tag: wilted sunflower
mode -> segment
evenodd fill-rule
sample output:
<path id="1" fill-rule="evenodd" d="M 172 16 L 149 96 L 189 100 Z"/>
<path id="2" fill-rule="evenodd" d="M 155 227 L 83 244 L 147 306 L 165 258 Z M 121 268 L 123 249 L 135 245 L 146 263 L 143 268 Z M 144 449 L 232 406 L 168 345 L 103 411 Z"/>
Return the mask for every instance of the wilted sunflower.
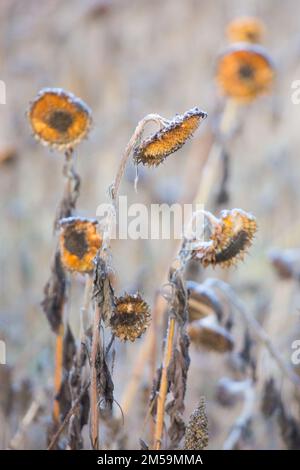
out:
<path id="1" fill-rule="evenodd" d="M 29 120 L 33 130 L 35 138 L 39 140 L 45 145 L 64 150 L 72 148 L 82 140 L 88 133 L 91 123 L 91 111 L 83 101 L 70 93 L 58 88 L 45 88 L 39 92 L 37 96 L 30 106 L 28 113 Z"/>
<path id="2" fill-rule="evenodd" d="M 132 295 L 126 294 L 123 296 L 115 299 L 115 309 L 112 315 L 110 323 L 112 332 L 114 334 L 120 339 L 124 341 L 129 340 L 133 342 L 143 334 L 149 326 L 150 320 L 150 310 L 148 304 L 143 300 L 139 293 Z"/>
<path id="3" fill-rule="evenodd" d="M 274 67 L 272 61 L 265 50 L 261 46 L 243 43 L 239 43 L 231 46 L 220 56 L 217 66 L 216 80 L 223 94 L 236 100 L 242 102 L 249 102 L 253 100 L 257 97 L 270 91 L 274 77 Z"/>
<path id="4" fill-rule="evenodd" d="M 190 138 L 198 127 L 201 121 L 207 117 L 208 114 L 196 107 L 182 115 L 178 115 L 164 127 L 143 141 L 134 149 L 134 158 L 136 163 L 142 163 L 148 166 L 157 166 L 169 155 L 175 152 L 182 147 L 189 137 Z"/>
<path id="5" fill-rule="evenodd" d="M 248 16 L 250 17 L 239 17 L 230 22 L 226 30 L 227 35 L 228 39 L 232 42 L 242 42 L 257 43 L 261 43 L 263 37 L 265 33 L 265 28 L 263 22 L 257 18 Z"/>
<path id="6" fill-rule="evenodd" d="M 233 209 L 231 210 L 225 210 L 221 212 L 220 217 L 212 227 L 208 242 L 200 243 L 199 247 L 192 252 L 192 257 L 201 261 L 204 267 L 211 265 L 220 265 L 223 267 L 228 267 L 235 263 L 238 259 L 242 259 L 247 249 L 251 244 L 257 229 L 257 225 L 255 217 L 241 209 Z"/>
<path id="7" fill-rule="evenodd" d="M 188 300 L 189 322 L 207 317 L 208 316 L 216 314 L 217 318 L 221 318 L 223 311 L 222 306 L 217 297 L 205 286 L 194 281 L 186 281 L 186 286 L 188 293 Z"/>
<path id="8" fill-rule="evenodd" d="M 233 350 L 234 344 L 234 340 L 231 334 L 224 328 L 217 323 L 214 318 L 207 317 L 203 319 L 194 321 L 188 324 L 187 331 L 191 341 L 196 346 L 200 346 L 208 350 L 214 351 L 222 353 L 229 352 Z"/>
<path id="9" fill-rule="evenodd" d="M 61 259 L 64 266 L 67 270 L 76 272 L 85 273 L 93 271 L 93 261 L 101 245 L 102 241 L 101 237 L 97 231 L 97 220 L 93 219 L 86 219 L 78 217 L 68 217 L 70 218 L 65 218 L 60 221 L 60 245 Z"/>

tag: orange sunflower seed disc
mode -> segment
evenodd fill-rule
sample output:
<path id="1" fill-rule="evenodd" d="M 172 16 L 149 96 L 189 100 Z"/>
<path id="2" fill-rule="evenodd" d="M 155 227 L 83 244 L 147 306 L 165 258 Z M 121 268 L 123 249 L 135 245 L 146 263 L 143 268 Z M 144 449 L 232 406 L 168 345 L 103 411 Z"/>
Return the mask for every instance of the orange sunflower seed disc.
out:
<path id="1" fill-rule="evenodd" d="M 29 119 L 35 138 L 39 140 L 44 144 L 62 150 L 66 150 L 72 148 L 82 140 L 87 134 L 91 125 L 91 112 L 87 105 L 80 99 L 70 93 L 58 88 L 46 88 L 41 90 L 35 99 L 31 104 L 28 113 Z"/>
<path id="2" fill-rule="evenodd" d="M 217 66 L 216 80 L 220 89 L 223 94 L 240 102 L 249 102 L 261 95 L 268 93 L 272 86 L 274 79 L 274 66 L 272 61 L 263 47 L 251 44 L 241 43 L 230 46 L 220 57 Z"/>
<path id="3" fill-rule="evenodd" d="M 97 230 L 97 220 L 93 219 L 86 219 L 78 217 L 69 217 L 60 220 L 60 250 L 62 263 L 65 268 L 70 271 L 84 273 L 90 272 L 94 269 L 93 261 L 102 243 L 102 239 Z"/>
<path id="4" fill-rule="evenodd" d="M 193 134 L 203 119 L 207 117 L 208 114 L 198 108 L 194 108 L 181 115 L 177 116 L 164 127 L 146 139 L 138 146 L 134 149 L 134 159 L 137 164 L 142 163 L 148 166 L 158 166 L 166 157 L 180 149 Z"/>
<path id="5" fill-rule="evenodd" d="M 263 22 L 257 18 L 248 16 L 250 17 L 239 17 L 231 21 L 228 26 L 226 30 L 227 35 L 228 39 L 232 42 L 238 42 L 261 43 L 262 40 L 265 33 L 265 28 Z"/>

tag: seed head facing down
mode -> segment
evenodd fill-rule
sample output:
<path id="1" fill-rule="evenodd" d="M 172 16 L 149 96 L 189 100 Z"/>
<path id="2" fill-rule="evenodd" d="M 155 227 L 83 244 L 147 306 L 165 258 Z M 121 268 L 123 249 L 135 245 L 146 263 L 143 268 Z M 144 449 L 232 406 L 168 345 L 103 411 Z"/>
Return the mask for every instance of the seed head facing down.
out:
<path id="1" fill-rule="evenodd" d="M 40 91 L 37 96 L 31 104 L 28 112 L 28 116 L 35 138 L 39 140 L 44 144 L 60 150 L 65 150 L 72 148 L 82 140 L 88 133 L 91 123 L 91 112 L 87 105 L 80 99 L 70 93 L 58 88 L 45 88 Z"/>
<path id="2" fill-rule="evenodd" d="M 211 291 L 201 284 L 194 281 L 186 281 L 186 286 L 188 293 L 188 300 L 189 322 L 207 317 L 208 316 L 216 314 L 218 318 L 222 316 L 222 306 L 215 295 Z"/>
<path id="3" fill-rule="evenodd" d="M 180 149 L 184 144 L 193 134 L 200 124 L 202 120 L 207 117 L 208 114 L 196 107 L 186 112 L 185 114 L 177 116 L 164 127 L 146 139 L 138 146 L 134 149 L 134 159 L 137 164 L 142 163 L 148 166 L 158 166 L 166 157 Z"/>
<path id="4" fill-rule="evenodd" d="M 151 316 L 150 313 L 150 309 L 148 305 L 138 293 L 132 295 L 126 294 L 121 297 L 115 299 L 115 309 L 111 318 L 111 322 L 110 322 L 112 333 L 116 335 L 120 340 L 125 341 L 129 340 L 133 342 L 145 332 L 149 325 Z"/>
<path id="5" fill-rule="evenodd" d="M 93 219 L 86 219 L 78 217 L 68 217 L 70 218 L 65 218 L 60 221 L 60 244 L 61 260 L 66 270 L 83 273 L 91 272 L 94 268 L 93 261 L 102 243 L 102 239 L 97 230 L 97 220 Z"/>
<path id="6" fill-rule="evenodd" d="M 263 37 L 265 33 L 265 28 L 263 22 L 257 18 L 247 16 L 249 17 L 239 17 L 230 22 L 228 26 L 226 31 L 229 41 L 233 43 L 240 42 L 256 43 L 257 44 L 262 42 Z"/>
<path id="7" fill-rule="evenodd" d="M 194 321 L 188 324 L 187 331 L 191 341 L 196 346 L 201 347 L 210 351 L 213 351 L 221 353 L 230 352 L 234 347 L 234 340 L 232 336 L 226 329 L 222 327 L 212 318 L 206 316 L 206 318 L 199 320 Z"/>
<path id="8" fill-rule="evenodd" d="M 231 45 L 220 57 L 217 66 L 216 80 L 220 89 L 223 94 L 237 101 L 246 103 L 252 101 L 259 96 L 269 92 L 272 86 L 274 79 L 274 67 L 272 61 L 263 47 L 256 45 L 244 43 Z"/>
<path id="9" fill-rule="evenodd" d="M 238 259 L 243 259 L 245 253 L 251 244 L 257 229 L 257 225 L 255 217 L 241 209 L 223 210 L 217 220 L 217 223 L 212 226 L 209 241 L 202 244 L 193 252 L 192 257 L 199 260 L 205 268 L 209 265 L 219 265 L 222 267 L 229 267 L 235 264 Z"/>

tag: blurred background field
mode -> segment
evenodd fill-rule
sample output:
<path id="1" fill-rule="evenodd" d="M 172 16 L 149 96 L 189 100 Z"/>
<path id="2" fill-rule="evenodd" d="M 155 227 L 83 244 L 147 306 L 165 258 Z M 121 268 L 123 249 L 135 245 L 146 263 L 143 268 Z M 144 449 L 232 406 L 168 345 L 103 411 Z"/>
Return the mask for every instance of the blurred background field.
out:
<path id="1" fill-rule="evenodd" d="M 277 66 L 277 80 L 272 95 L 260 99 L 248 106 L 243 114 L 240 131 L 230 146 L 231 164 L 229 208 L 240 207 L 256 215 L 259 229 L 254 244 L 244 262 L 226 274 L 226 279 L 237 291 L 252 312 L 264 325 L 286 361 L 290 361 L 292 341 L 300 338 L 299 310 L 300 292 L 296 280 L 278 280 L 267 255 L 271 248 L 298 249 L 300 232 L 299 129 L 300 106 L 291 103 L 292 82 L 300 78 L 300 35 L 299 26 L 300 4 L 295 0 L 273 0 L 255 1 L 219 0 L 212 2 L 197 0 L 44 0 L 2 0 L 0 6 L 0 79 L 6 83 L 6 105 L 0 105 L 0 197 L 1 219 L 0 244 L 0 337 L 7 346 L 7 366 L 0 365 L 0 446 L 5 449 L 17 430 L 19 423 L 36 393 L 46 389 L 44 410 L 26 432 L 22 446 L 26 448 L 45 448 L 45 428 L 51 413 L 54 339 L 40 305 L 54 247 L 53 219 L 63 188 L 62 174 L 62 156 L 43 147 L 34 140 L 26 116 L 29 103 L 43 87 L 61 87 L 82 98 L 93 110 L 93 127 L 89 137 L 76 149 L 76 164 L 82 183 L 78 207 L 79 215 L 95 217 L 98 204 L 107 200 L 107 189 L 113 179 L 123 150 L 139 119 L 151 112 L 170 118 L 197 105 L 210 115 L 191 141 L 159 167 L 154 169 L 141 168 L 137 195 L 133 186 L 135 171 L 132 163 L 128 166 L 120 194 L 128 194 L 129 202 L 177 202 L 188 188 L 185 173 L 187 158 L 192 154 L 195 159 L 200 155 L 203 136 L 221 102 L 216 89 L 214 74 L 217 55 L 227 44 L 225 33 L 227 23 L 236 16 L 248 14 L 258 16 L 266 25 L 265 45 Z M 140 288 L 151 306 L 172 250 L 167 241 L 120 241 L 113 242 L 114 266 L 117 276 L 116 292 Z M 203 394 L 206 398 L 210 429 L 209 448 L 220 448 L 240 410 L 240 404 L 226 410 L 215 401 L 215 383 L 225 375 L 230 375 L 227 360 L 212 353 L 195 351 L 191 348 L 192 361 L 188 383 L 187 418 Z M 118 345 L 115 371 L 116 399 L 120 399 L 143 338 L 133 344 Z M 263 423 L 257 411 L 253 419 L 256 432 L 247 445 L 251 448 L 283 448 L 283 443 L 269 423 Z M 142 437 L 146 403 L 141 392 L 138 404 L 125 420 L 124 433 L 134 429 L 127 437 L 127 447 L 137 446 L 137 435 Z M 72 284 L 71 318 L 75 330 L 78 325 L 76 313 L 81 305 L 82 279 L 76 278 Z M 224 278 L 224 272 L 218 270 L 196 273 L 195 278 L 201 280 L 208 276 Z M 261 358 L 261 366 L 266 378 L 272 367 L 268 359 Z M 149 373 L 145 370 L 145 396 L 148 397 Z M 291 404 L 291 412 L 300 419 L 299 408 Z M 4 159 L 9 151 L 14 158 Z"/>

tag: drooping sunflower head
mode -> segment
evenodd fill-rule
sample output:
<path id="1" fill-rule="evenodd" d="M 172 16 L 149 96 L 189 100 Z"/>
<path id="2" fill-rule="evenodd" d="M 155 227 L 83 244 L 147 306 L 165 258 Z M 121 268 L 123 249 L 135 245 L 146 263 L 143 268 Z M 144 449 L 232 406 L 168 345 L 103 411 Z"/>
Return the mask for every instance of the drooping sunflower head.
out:
<path id="1" fill-rule="evenodd" d="M 201 121 L 207 117 L 208 114 L 198 108 L 193 108 L 182 115 L 178 115 L 164 127 L 143 141 L 134 149 L 134 159 L 137 164 L 141 163 L 148 166 L 158 166 L 166 157 L 180 149 L 189 138 L 191 137 L 198 127 Z"/>
<path id="2" fill-rule="evenodd" d="M 150 309 L 148 305 L 138 293 L 133 295 L 126 294 L 121 297 L 115 299 L 115 309 L 111 318 L 110 323 L 111 329 L 113 334 L 123 341 L 129 340 L 133 342 L 145 332 L 149 325 L 151 316 L 150 315 Z"/>
<path id="3" fill-rule="evenodd" d="M 87 105 L 80 99 L 70 93 L 58 88 L 45 88 L 40 91 L 37 96 L 31 104 L 28 112 L 28 116 L 35 138 L 39 140 L 44 144 L 60 150 L 66 150 L 72 148 L 87 136 L 91 123 L 91 112 Z"/>
<path id="4" fill-rule="evenodd" d="M 186 281 L 186 286 L 188 294 L 188 300 L 189 322 L 204 318 L 211 315 L 215 314 L 218 318 L 222 318 L 222 306 L 215 295 L 208 289 L 205 286 L 194 281 Z"/>
<path id="5" fill-rule="evenodd" d="M 217 66 L 216 80 L 221 91 L 224 95 L 237 101 L 247 103 L 259 96 L 269 92 L 272 86 L 274 79 L 274 66 L 265 49 L 260 46 L 246 43 L 241 43 L 230 46 L 220 57 Z"/>
<path id="6" fill-rule="evenodd" d="M 86 273 L 90 272 L 94 269 L 93 261 L 102 243 L 101 237 L 97 230 L 97 219 L 88 219 L 77 217 L 69 217 L 60 220 L 60 245 L 61 259 L 64 266 L 67 270 L 75 272 Z"/>
<path id="7" fill-rule="evenodd" d="M 248 17 L 239 17 L 230 22 L 226 30 L 226 34 L 230 42 L 242 42 L 255 43 L 257 44 L 262 42 L 263 37 L 265 33 L 265 27 L 262 21 L 255 17 L 246 16 Z"/>
<path id="8" fill-rule="evenodd" d="M 209 241 L 199 245 L 193 252 L 192 257 L 199 260 L 205 268 L 209 265 L 219 265 L 222 267 L 228 267 L 235 264 L 238 259 L 243 259 L 245 253 L 251 244 L 257 229 L 257 224 L 254 216 L 240 209 L 233 209 L 231 210 L 225 210 L 221 212 L 218 222 L 213 225 L 209 237 Z"/>
<path id="9" fill-rule="evenodd" d="M 234 346 L 234 339 L 230 333 L 226 329 L 221 326 L 215 321 L 209 317 L 203 319 L 194 321 L 188 324 L 187 331 L 191 341 L 195 346 L 201 347 L 210 351 L 215 351 L 221 353 L 229 352 L 233 350 Z"/>

